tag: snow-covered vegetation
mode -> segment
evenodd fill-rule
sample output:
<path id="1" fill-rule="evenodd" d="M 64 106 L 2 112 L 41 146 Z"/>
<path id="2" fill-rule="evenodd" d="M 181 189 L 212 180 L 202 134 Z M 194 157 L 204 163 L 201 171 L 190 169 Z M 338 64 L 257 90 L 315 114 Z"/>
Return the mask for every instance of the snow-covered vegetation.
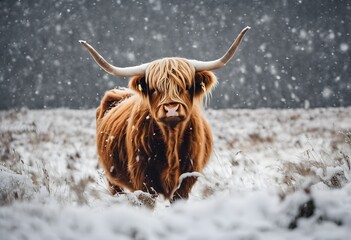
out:
<path id="1" fill-rule="evenodd" d="M 160 197 L 154 199 L 150 194 L 139 192 L 111 196 L 107 190 L 104 174 L 98 165 L 95 147 L 95 123 L 93 110 L 28 110 L 0 112 L 0 239 L 229 239 L 348 239 L 351 234 L 351 122 L 351 108 L 276 110 L 270 109 L 248 110 L 208 110 L 206 114 L 212 127 L 215 141 L 215 150 L 209 164 L 193 189 L 189 201 L 180 201 L 171 205 Z"/>

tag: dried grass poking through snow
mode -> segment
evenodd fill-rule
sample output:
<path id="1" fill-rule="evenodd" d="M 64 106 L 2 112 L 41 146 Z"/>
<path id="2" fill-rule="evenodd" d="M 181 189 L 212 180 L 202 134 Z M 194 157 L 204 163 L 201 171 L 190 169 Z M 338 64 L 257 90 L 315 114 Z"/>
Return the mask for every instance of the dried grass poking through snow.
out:
<path id="1" fill-rule="evenodd" d="M 270 109 L 248 110 L 208 110 L 207 114 L 214 133 L 215 150 L 210 163 L 197 183 L 191 196 L 195 199 L 203 199 L 222 191 L 242 191 L 268 189 L 284 194 L 308 187 L 319 189 L 334 188 L 342 188 L 350 179 L 351 133 L 351 108 L 334 108 L 336 109 L 290 110 L 274 110 Z M 80 205 L 93 205 L 95 201 L 119 202 L 127 201 L 127 196 L 113 197 L 109 196 L 103 174 L 97 165 L 97 158 L 95 148 L 95 123 L 93 110 L 82 111 L 60 109 L 56 110 L 23 110 L 19 112 L 9 111 L 0 112 L 1 125 L 0 130 L 0 159 L 2 167 L 0 173 L 3 178 L 10 173 L 12 177 L 16 176 L 19 182 L 26 178 L 32 185 L 23 189 L 9 197 L 0 199 L 2 204 L 21 199 L 39 198 L 43 201 L 50 198 L 62 203 L 72 203 Z"/>
<path id="2" fill-rule="evenodd" d="M 109 195 L 103 173 L 98 167 L 95 146 L 95 134 L 94 111 L 54 110 L 31 111 L 23 110 L 19 112 L 7 111 L 0 113 L 0 239 L 134 239 L 307 239 L 348 239 L 351 234 L 351 185 L 350 181 L 351 131 L 351 108 L 296 110 L 207 110 L 208 119 L 213 127 L 215 149 L 211 161 L 195 186 L 189 200 L 171 206 L 154 195 L 138 191 L 113 197 Z"/>

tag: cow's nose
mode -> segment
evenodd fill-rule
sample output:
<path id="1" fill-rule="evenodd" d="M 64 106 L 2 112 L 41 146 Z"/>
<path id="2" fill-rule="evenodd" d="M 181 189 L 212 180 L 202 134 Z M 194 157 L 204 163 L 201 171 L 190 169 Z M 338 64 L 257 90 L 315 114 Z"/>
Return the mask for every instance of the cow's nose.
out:
<path id="1" fill-rule="evenodd" d="M 177 111 L 179 107 L 179 104 L 177 103 L 173 103 L 169 104 L 166 104 L 164 105 L 164 109 L 166 113 L 166 116 L 169 117 L 175 116 L 179 116 L 179 113 Z"/>
<path id="2" fill-rule="evenodd" d="M 179 107 L 179 104 L 177 103 L 173 103 L 169 104 L 166 104 L 165 103 L 164 108 L 166 112 L 173 111 L 177 111 Z"/>

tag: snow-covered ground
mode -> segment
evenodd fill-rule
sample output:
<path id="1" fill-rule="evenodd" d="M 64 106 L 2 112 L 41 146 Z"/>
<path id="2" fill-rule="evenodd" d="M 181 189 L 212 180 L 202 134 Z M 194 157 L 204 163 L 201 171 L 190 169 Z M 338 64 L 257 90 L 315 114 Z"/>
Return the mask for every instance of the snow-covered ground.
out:
<path id="1" fill-rule="evenodd" d="M 115 196 L 109 196 L 102 170 L 98 167 L 95 146 L 95 114 L 93 110 L 40 110 L 0 111 L 0 239 L 190 239 L 350 239 L 351 233 L 351 108 L 331 108 L 333 109 L 283 110 L 262 109 L 254 110 L 207 110 L 207 116 L 213 129 L 215 148 L 211 161 L 196 184 L 188 201 L 181 201 L 171 205 L 159 197 L 154 204 L 148 196 L 139 192 Z"/>

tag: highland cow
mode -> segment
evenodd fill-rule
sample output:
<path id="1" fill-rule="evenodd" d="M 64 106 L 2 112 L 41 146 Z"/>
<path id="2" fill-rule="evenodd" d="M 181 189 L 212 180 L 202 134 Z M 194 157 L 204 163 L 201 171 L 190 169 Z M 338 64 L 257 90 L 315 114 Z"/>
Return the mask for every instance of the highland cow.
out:
<path id="1" fill-rule="evenodd" d="M 210 127 L 204 116 L 203 109 L 203 99 L 216 83 L 216 78 L 210 70 L 221 68 L 231 59 L 249 27 L 245 27 L 241 32 L 225 55 L 220 59 L 206 62 L 179 58 L 165 58 L 137 66 L 124 68 L 116 67 L 110 64 L 92 47 L 84 41 L 80 41 L 87 49 L 97 63 L 107 72 L 116 76 L 131 76 L 129 83 L 129 88 L 111 90 L 106 93 L 96 111 L 96 141 L 100 164 L 104 168 L 112 194 L 126 190 L 134 191 L 139 190 L 162 195 L 172 201 L 178 199 L 187 199 L 191 190 L 199 175 L 209 160 L 213 147 L 213 141 Z"/>

